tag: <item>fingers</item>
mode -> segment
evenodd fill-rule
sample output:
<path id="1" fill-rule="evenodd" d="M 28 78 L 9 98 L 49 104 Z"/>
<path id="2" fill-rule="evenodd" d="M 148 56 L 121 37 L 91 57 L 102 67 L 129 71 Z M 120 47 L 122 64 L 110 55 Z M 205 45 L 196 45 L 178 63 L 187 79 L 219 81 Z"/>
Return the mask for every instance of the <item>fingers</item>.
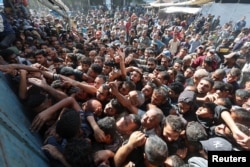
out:
<path id="1" fill-rule="evenodd" d="M 39 117 L 39 116 L 40 115 L 36 116 L 32 123 L 30 128 L 31 130 L 31 132 L 38 132 L 44 124 L 44 120 L 43 122 Z"/>
<path id="2" fill-rule="evenodd" d="M 129 140 L 129 142 L 134 148 L 137 147 L 144 145 L 146 141 L 146 137 L 145 134 L 139 131 L 135 131 L 137 132 L 133 132 L 130 137 Z"/>

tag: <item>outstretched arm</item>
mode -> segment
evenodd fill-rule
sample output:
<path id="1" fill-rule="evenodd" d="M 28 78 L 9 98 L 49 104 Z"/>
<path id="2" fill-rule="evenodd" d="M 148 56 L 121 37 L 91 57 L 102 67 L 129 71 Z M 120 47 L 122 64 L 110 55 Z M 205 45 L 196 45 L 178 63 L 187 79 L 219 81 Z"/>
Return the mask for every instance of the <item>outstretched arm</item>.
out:
<path id="1" fill-rule="evenodd" d="M 139 131 L 136 131 L 132 133 L 127 144 L 124 145 L 119 148 L 114 157 L 114 163 L 116 167 L 121 167 L 125 164 L 126 164 L 128 160 L 127 159 L 128 155 L 137 147 L 142 146 L 144 145 L 146 141 L 146 137 L 145 134 Z"/>
<path id="2" fill-rule="evenodd" d="M 110 84 L 109 82 L 110 89 L 111 87 L 111 92 L 123 106 L 127 108 L 130 112 L 134 114 L 138 114 L 138 108 L 131 104 L 131 103 L 126 97 L 121 94 L 118 90 L 117 84 L 115 82 L 111 82 Z"/>
<path id="3" fill-rule="evenodd" d="M 70 85 L 79 87 L 80 88 L 86 92 L 90 94 L 95 94 L 97 91 L 96 87 L 95 87 L 92 85 L 90 85 L 86 83 L 82 83 L 77 81 L 65 76 L 60 75 L 60 78 L 65 82 L 71 83 L 70 84 Z"/>
<path id="4" fill-rule="evenodd" d="M 41 78 L 43 79 L 31 78 L 28 79 L 29 83 L 33 83 L 32 84 L 37 86 L 41 88 L 47 92 L 58 101 L 59 101 L 67 97 L 68 97 L 65 93 L 61 91 L 54 88 L 47 84 L 44 77 Z"/>
<path id="5" fill-rule="evenodd" d="M 80 111 L 81 109 L 81 108 L 78 103 L 77 103 L 73 97 L 68 97 L 64 99 L 55 104 L 41 112 L 36 116 L 32 122 L 31 126 L 30 128 L 32 132 L 36 132 L 40 130 L 45 123 L 52 118 L 54 114 L 56 114 L 57 111 L 61 111 L 62 108 L 66 107 L 70 107 L 77 111 Z"/>

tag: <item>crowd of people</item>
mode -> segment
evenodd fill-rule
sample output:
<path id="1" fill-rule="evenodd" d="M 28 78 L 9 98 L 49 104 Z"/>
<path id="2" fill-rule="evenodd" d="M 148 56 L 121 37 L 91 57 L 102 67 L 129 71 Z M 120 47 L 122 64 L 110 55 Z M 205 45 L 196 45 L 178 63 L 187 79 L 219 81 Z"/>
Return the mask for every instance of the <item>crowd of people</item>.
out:
<path id="1" fill-rule="evenodd" d="M 39 17 L 26 14 L 21 10 L 17 18 L 13 16 L 13 11 L 5 10 L 1 13 L 0 40 L 0 69 L 10 80 L 12 89 L 25 107 L 30 116 L 31 124 L 30 128 L 31 132 L 40 134 L 44 142 L 42 149 L 50 161 L 50 165 L 54 167 L 107 166 L 116 167 L 127 166 L 147 167 L 155 166 L 176 167 L 192 166 L 207 167 L 208 151 L 237 151 L 250 150 L 250 31 L 243 16 L 239 21 L 220 24 L 220 16 L 208 15 L 186 15 L 182 17 L 171 16 L 161 19 L 154 13 L 140 13 L 123 10 L 117 11 L 111 16 L 109 12 L 102 10 L 92 10 L 84 18 L 82 14 L 73 18 L 70 24 L 63 19 L 48 15 Z"/>

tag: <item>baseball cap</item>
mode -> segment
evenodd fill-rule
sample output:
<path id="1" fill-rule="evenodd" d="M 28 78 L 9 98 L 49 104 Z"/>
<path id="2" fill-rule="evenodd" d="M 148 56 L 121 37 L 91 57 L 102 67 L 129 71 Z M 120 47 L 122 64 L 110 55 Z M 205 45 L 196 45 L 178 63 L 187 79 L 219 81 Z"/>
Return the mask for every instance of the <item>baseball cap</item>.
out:
<path id="1" fill-rule="evenodd" d="M 210 138 L 207 140 L 203 140 L 199 142 L 201 143 L 204 150 L 207 151 L 232 151 L 233 148 L 231 143 L 225 139 L 221 137 L 214 137 Z"/>

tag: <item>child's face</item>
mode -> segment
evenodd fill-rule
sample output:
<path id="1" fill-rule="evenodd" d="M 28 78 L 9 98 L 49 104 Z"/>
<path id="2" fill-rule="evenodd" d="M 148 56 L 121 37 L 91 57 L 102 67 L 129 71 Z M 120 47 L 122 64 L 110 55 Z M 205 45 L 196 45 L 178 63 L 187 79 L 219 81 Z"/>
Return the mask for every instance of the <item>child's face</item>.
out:
<path id="1" fill-rule="evenodd" d="M 205 118 L 213 118 L 213 116 L 212 112 L 209 108 L 203 107 L 199 107 L 197 111 L 196 110 L 196 114 L 198 117 Z"/>

